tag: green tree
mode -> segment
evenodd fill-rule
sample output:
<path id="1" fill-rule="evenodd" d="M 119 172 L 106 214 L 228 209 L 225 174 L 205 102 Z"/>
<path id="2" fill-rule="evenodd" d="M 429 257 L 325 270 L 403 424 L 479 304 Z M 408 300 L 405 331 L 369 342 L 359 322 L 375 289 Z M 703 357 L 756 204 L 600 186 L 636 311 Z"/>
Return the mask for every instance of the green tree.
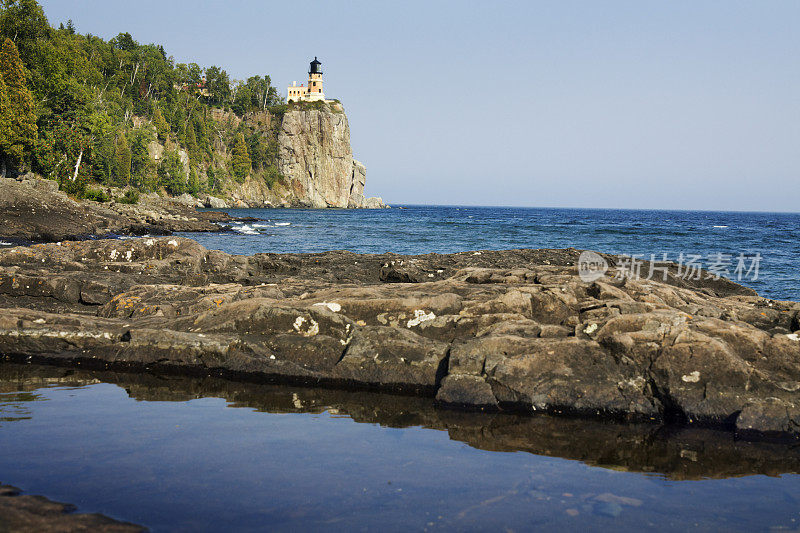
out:
<path id="1" fill-rule="evenodd" d="M 121 33 L 116 37 L 109 42 L 116 48 L 125 51 L 133 51 L 137 49 L 139 45 L 132 37 L 129 32 L 124 32 L 126 33 Z"/>
<path id="2" fill-rule="evenodd" d="M 0 32 L 4 37 L 12 38 L 21 51 L 21 55 L 28 61 L 39 55 L 39 44 L 50 36 L 52 31 L 42 8 L 35 0 L 3 0 L 0 4 Z"/>
<path id="3" fill-rule="evenodd" d="M 192 165 L 195 165 L 199 163 L 199 151 L 197 142 L 196 138 L 195 129 L 191 121 L 187 126 L 186 131 L 185 140 L 185 144 Z"/>
<path id="4" fill-rule="evenodd" d="M 165 141 L 168 137 L 170 132 L 170 128 L 165 119 L 160 108 L 156 106 L 153 115 L 153 122 L 156 128 L 157 133 L 159 140 Z"/>
<path id="5" fill-rule="evenodd" d="M 212 66 L 207 68 L 205 73 L 206 77 L 206 86 L 211 95 L 211 102 L 216 105 L 223 106 L 229 103 L 231 96 L 230 80 L 226 71 L 216 66 Z"/>
<path id="6" fill-rule="evenodd" d="M 7 153 L 10 148 L 13 137 L 13 130 L 7 89 L 1 73 L 0 76 L 0 176 L 6 177 L 6 163 L 3 154 Z"/>
<path id="7" fill-rule="evenodd" d="M 131 174 L 134 184 L 138 186 L 147 188 L 152 174 L 154 171 L 154 165 L 148 150 L 148 145 L 154 138 L 151 128 L 141 127 L 133 130 L 130 136 L 131 160 Z"/>
<path id="8" fill-rule="evenodd" d="M 189 175 L 187 186 L 187 190 L 190 194 L 195 195 L 200 191 L 200 182 L 198 174 L 196 170 L 192 168 Z"/>
<path id="9" fill-rule="evenodd" d="M 33 104 L 33 96 L 27 86 L 26 74 L 16 46 L 11 39 L 6 38 L 0 51 L 0 71 L 6 86 L 8 102 L 8 115 L 11 121 L 12 135 L 8 148 L 4 152 L 4 159 L 15 165 L 21 164 L 25 158 L 26 153 L 30 153 L 35 143 L 37 130 Z"/>
<path id="10" fill-rule="evenodd" d="M 160 183 L 171 195 L 179 195 L 186 191 L 186 178 L 184 173 L 184 169 L 177 151 L 173 150 L 165 152 L 164 156 L 158 168 L 158 174 Z"/>
<path id="11" fill-rule="evenodd" d="M 233 173 L 237 178 L 242 179 L 250 173 L 251 167 L 251 161 L 246 142 L 242 133 L 239 133 L 236 138 L 232 155 L 232 159 Z"/>
<path id="12" fill-rule="evenodd" d="M 131 175 L 131 166 L 132 154 L 125 135 L 124 133 L 120 133 L 117 137 L 115 145 L 115 152 L 114 167 L 116 179 L 118 184 L 123 185 L 129 184 Z"/>

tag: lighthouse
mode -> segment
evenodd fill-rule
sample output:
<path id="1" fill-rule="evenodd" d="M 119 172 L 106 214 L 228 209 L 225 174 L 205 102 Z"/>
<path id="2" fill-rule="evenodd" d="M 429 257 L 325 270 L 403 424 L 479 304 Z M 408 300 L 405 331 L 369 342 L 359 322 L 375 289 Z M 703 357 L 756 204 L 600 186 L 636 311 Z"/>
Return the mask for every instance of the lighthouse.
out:
<path id="1" fill-rule="evenodd" d="M 287 102 L 302 102 L 325 101 L 321 65 L 322 63 L 315 57 L 310 63 L 308 74 L 308 86 L 301 85 L 299 87 L 296 82 L 287 88 Z"/>
<path id="2" fill-rule="evenodd" d="M 321 63 L 315 55 L 314 61 L 310 61 L 308 85 L 308 91 L 307 98 L 309 101 L 324 100 L 323 85 Z"/>

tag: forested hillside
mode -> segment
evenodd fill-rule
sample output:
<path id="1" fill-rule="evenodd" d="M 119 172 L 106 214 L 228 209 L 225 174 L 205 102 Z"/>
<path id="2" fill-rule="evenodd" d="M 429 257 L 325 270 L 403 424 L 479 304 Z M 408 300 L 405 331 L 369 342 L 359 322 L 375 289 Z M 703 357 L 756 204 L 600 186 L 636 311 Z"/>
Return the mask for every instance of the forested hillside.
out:
<path id="1" fill-rule="evenodd" d="M 177 63 L 159 44 L 140 44 L 127 32 L 107 41 L 91 34 L 81 35 L 70 20 L 52 27 L 36 0 L 3 0 L 0 9 L 0 41 L 2 45 L 0 84 L 0 170 L 11 174 L 32 171 L 59 182 L 62 188 L 76 195 L 97 194 L 92 185 L 136 188 L 143 191 L 164 190 L 171 194 L 211 192 L 221 187 L 226 180 L 241 180 L 250 175 L 271 185 L 282 178 L 275 164 L 277 153 L 277 129 L 285 109 L 268 76 L 254 76 L 244 81 L 232 81 L 222 67 Z"/>

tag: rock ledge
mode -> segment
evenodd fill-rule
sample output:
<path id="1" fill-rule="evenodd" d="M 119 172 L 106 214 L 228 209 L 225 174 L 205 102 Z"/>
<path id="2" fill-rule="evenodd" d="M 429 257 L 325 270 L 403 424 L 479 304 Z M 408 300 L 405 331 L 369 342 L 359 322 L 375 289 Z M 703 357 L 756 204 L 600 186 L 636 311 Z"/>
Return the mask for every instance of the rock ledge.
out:
<path id="1" fill-rule="evenodd" d="M 512 410 L 733 427 L 742 435 L 800 437 L 800 304 L 759 298 L 753 291 L 723 279 L 682 280 L 671 272 L 665 281 L 614 277 L 613 269 L 596 281 L 584 284 L 576 273 L 578 250 L 518 250 L 419 256 L 361 255 L 345 252 L 235 256 L 204 248 L 192 240 L 170 237 L 57 243 L 0 250 L 0 353 L 8 359 L 44 361 L 73 366 L 173 372 L 342 387 L 371 388 L 434 396 L 441 405 L 481 410 Z"/>

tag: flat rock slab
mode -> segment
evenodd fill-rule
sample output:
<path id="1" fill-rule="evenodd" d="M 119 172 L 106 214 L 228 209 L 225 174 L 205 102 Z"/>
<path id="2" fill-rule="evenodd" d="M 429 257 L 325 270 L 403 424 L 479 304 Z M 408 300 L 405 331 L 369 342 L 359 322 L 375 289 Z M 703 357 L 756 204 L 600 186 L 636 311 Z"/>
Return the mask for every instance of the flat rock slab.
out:
<path id="1" fill-rule="evenodd" d="M 663 282 L 619 276 L 613 268 L 592 283 L 583 282 L 577 273 L 578 250 L 516 250 L 416 256 L 364 255 L 341 251 L 316 254 L 258 254 L 249 257 L 208 250 L 189 239 L 166 237 L 53 243 L 0 250 L 0 354 L 13 359 L 29 358 L 74 366 L 214 374 L 348 388 L 374 388 L 435 397 L 440 405 L 481 410 L 516 410 L 726 426 L 748 435 L 800 437 L 800 303 L 762 299 L 749 289 L 704 273 L 700 280 L 685 280 L 672 268 Z M 603 256 L 613 267 L 618 258 Z"/>

